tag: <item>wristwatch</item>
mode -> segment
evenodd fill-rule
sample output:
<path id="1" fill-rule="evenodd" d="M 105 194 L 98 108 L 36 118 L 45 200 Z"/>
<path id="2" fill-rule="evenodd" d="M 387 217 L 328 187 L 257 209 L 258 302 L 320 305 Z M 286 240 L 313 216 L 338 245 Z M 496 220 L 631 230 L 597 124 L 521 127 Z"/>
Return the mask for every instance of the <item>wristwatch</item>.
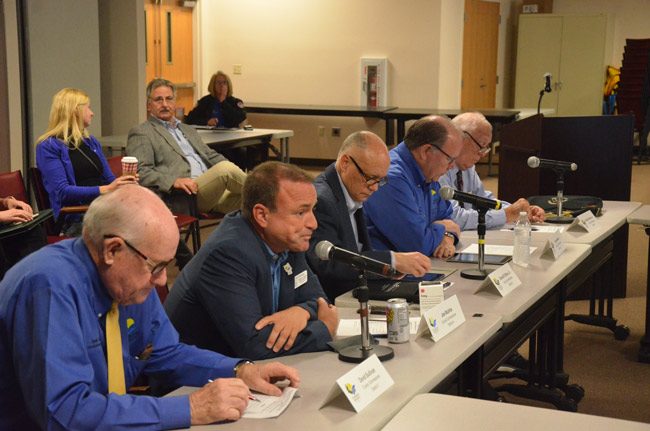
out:
<path id="1" fill-rule="evenodd" d="M 452 233 L 448 231 L 445 231 L 443 234 L 444 236 L 452 238 L 453 244 L 455 245 L 457 244 L 458 240 L 457 236 Z"/>
<path id="2" fill-rule="evenodd" d="M 238 362 L 237 363 L 233 369 L 234 375 L 236 378 L 238 372 L 241 367 L 247 364 L 254 364 L 254 362 L 249 360 L 243 360 Z"/>

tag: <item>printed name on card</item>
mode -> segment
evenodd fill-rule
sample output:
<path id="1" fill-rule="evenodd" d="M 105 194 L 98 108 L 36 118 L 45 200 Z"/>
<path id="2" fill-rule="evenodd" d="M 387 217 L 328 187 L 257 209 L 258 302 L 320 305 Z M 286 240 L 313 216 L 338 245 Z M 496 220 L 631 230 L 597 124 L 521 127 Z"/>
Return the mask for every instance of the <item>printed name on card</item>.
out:
<path id="1" fill-rule="evenodd" d="M 376 355 L 372 355 L 338 379 L 328 393 L 325 399 L 319 408 L 322 408 L 336 398 L 342 393 L 357 413 L 361 411 L 395 383 L 381 363 Z"/>
<path id="2" fill-rule="evenodd" d="M 416 338 L 428 334 L 436 342 L 453 331 L 465 322 L 465 317 L 457 297 L 458 296 L 454 295 L 453 296 L 439 304 L 428 310 L 422 315 Z"/>
<path id="3" fill-rule="evenodd" d="M 506 263 L 488 275 L 484 281 L 481 284 L 475 293 L 485 290 L 491 290 L 496 289 L 496 290 L 500 296 L 504 297 L 521 285 L 521 282 L 509 263 Z"/>
<path id="4" fill-rule="evenodd" d="M 561 235 L 559 234 L 555 234 L 548 239 L 541 254 L 542 257 L 551 257 L 556 261 L 566 250 L 566 243 L 562 239 Z"/>
<path id="5" fill-rule="evenodd" d="M 580 228 L 586 230 L 587 232 L 591 232 L 595 230 L 597 226 L 597 221 L 595 217 L 591 211 L 586 211 L 575 218 L 573 222 L 569 225 L 568 230 L 575 230 L 576 228 Z"/>

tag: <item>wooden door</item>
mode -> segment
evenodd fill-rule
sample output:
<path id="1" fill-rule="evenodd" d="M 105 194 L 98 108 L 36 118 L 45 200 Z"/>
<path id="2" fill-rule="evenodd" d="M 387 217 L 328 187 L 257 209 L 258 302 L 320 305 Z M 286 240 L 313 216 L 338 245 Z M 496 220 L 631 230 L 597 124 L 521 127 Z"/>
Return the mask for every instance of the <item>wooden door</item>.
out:
<path id="1" fill-rule="evenodd" d="M 463 42 L 463 58 L 461 96 L 461 109 L 482 108 L 495 108 L 497 73 L 498 38 L 500 15 L 499 17 L 500 3 L 477 0 L 465 0 L 465 10 Z"/>
<path id="2" fill-rule="evenodd" d="M 515 108 L 537 108 L 539 93 L 545 86 L 544 73 L 552 73 L 552 83 L 557 83 L 560 72 L 560 53 L 562 49 L 562 42 L 563 20 L 561 16 L 543 15 L 534 16 L 530 15 L 519 15 L 516 67 L 515 88 Z M 559 89 L 559 85 L 553 85 L 552 93 L 545 93 L 542 100 L 541 108 L 552 109 L 557 113 Z"/>
<path id="3" fill-rule="evenodd" d="M 177 0 L 151 0 L 146 2 L 145 7 L 147 34 L 147 66 L 146 70 L 147 82 L 156 77 L 162 77 L 173 82 L 177 88 L 177 99 L 176 103 L 177 111 L 187 114 L 194 104 L 193 46 L 192 42 L 193 38 L 192 21 L 193 8 L 184 7 Z"/>
<path id="4" fill-rule="evenodd" d="M 561 67 L 559 79 L 561 87 L 559 93 L 557 112 L 559 116 L 575 116 L 602 115 L 603 88 L 605 68 L 606 17 L 602 16 L 563 16 L 562 47 L 560 61 Z"/>

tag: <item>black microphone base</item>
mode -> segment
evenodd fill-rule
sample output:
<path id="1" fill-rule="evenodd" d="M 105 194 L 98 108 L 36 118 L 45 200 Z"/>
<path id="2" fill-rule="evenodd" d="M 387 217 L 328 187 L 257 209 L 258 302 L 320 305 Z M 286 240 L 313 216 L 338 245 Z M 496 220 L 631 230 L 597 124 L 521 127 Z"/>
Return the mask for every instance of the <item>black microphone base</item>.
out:
<path id="1" fill-rule="evenodd" d="M 572 223 L 575 218 L 570 216 L 565 216 L 551 215 L 546 217 L 545 222 L 557 224 L 567 224 Z"/>
<path id="2" fill-rule="evenodd" d="M 386 346 L 374 345 L 367 349 L 363 349 L 361 345 L 356 345 L 354 346 L 346 347 L 339 352 L 339 360 L 352 363 L 360 363 L 374 354 L 376 354 L 380 361 L 385 361 L 394 358 L 394 352 L 392 348 Z"/>
<path id="3" fill-rule="evenodd" d="M 488 274 L 489 274 L 495 270 L 491 269 L 486 269 L 482 270 L 478 269 L 465 269 L 460 272 L 462 278 L 464 278 L 476 280 L 482 280 L 486 278 Z"/>

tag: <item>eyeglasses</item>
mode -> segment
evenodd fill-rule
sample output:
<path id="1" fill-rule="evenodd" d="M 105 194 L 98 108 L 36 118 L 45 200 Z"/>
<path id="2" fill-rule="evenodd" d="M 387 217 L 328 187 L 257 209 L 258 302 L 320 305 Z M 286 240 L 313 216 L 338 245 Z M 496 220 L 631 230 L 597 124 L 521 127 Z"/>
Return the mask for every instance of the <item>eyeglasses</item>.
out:
<path id="1" fill-rule="evenodd" d="M 370 187 L 377 185 L 380 187 L 386 184 L 388 180 L 386 177 L 379 178 L 367 175 L 361 168 L 351 155 L 347 155 L 352 162 L 365 181 L 367 186 Z"/>
<path id="2" fill-rule="evenodd" d="M 449 164 L 453 164 L 455 162 L 456 158 L 451 156 L 439 147 L 437 145 L 431 144 L 430 143 L 431 146 L 439 151 L 446 157 Z"/>
<path id="3" fill-rule="evenodd" d="M 217 80 L 216 83 L 218 85 L 226 85 L 229 83 L 226 81 Z"/>
<path id="4" fill-rule="evenodd" d="M 151 259 L 144 254 L 122 237 L 118 235 L 108 234 L 110 235 L 104 235 L 104 238 L 120 238 L 126 245 L 129 248 L 144 260 L 151 268 L 151 275 L 155 276 L 161 273 L 173 259 L 168 261 L 156 263 Z"/>
<path id="5" fill-rule="evenodd" d="M 462 132 L 469 137 L 477 146 L 479 149 L 478 153 L 483 156 L 487 154 L 491 151 L 491 147 L 489 143 L 487 146 L 482 146 L 469 132 L 465 131 Z"/>
<path id="6" fill-rule="evenodd" d="M 165 97 L 160 96 L 155 98 L 150 98 L 151 101 L 155 103 L 160 104 L 166 101 L 166 102 L 170 104 L 174 102 L 175 100 L 175 96 L 171 96 Z"/>

